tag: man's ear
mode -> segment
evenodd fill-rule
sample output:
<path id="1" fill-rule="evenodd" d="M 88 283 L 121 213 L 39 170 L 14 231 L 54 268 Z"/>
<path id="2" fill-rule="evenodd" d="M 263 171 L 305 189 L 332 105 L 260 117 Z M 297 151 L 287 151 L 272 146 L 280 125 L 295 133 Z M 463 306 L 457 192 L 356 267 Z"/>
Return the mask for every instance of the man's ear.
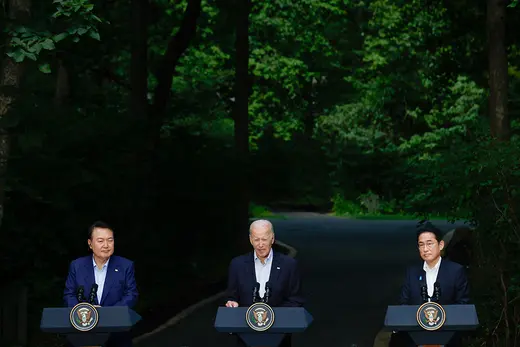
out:
<path id="1" fill-rule="evenodd" d="M 443 250 L 444 246 L 444 242 L 442 239 L 439 243 L 440 250 Z"/>

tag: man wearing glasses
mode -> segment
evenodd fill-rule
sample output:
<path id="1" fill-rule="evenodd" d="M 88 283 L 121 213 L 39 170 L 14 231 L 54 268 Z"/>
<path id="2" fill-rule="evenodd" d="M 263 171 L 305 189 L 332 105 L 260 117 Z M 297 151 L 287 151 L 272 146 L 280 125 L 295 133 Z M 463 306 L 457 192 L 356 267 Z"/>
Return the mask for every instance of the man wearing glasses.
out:
<path id="1" fill-rule="evenodd" d="M 444 247 L 444 242 L 442 239 L 442 232 L 429 222 L 425 222 L 418 227 L 417 234 L 417 244 L 420 256 L 424 261 L 407 269 L 405 280 L 401 290 L 399 304 L 404 305 L 419 305 L 429 301 L 434 301 L 442 305 L 465 304 L 469 304 L 469 295 L 468 282 L 465 268 L 460 264 L 441 258 L 441 252 Z M 410 337 L 405 333 L 397 333 L 392 335 L 391 341 L 389 346 L 415 346 Z M 447 347 L 459 346 L 461 342 L 460 337 L 457 333 Z"/>
<path id="2" fill-rule="evenodd" d="M 417 232 L 418 250 L 424 263 L 409 267 L 406 274 L 405 282 L 402 287 L 399 303 L 403 305 L 419 305 L 424 303 L 423 293 L 421 293 L 421 289 L 425 284 L 427 288 L 427 301 L 435 301 L 442 305 L 461 304 L 469 304 L 469 295 L 468 282 L 465 268 L 460 264 L 441 258 L 441 252 L 444 247 L 444 241 L 442 241 L 442 232 L 429 222 L 426 222 L 419 227 Z M 437 285 L 438 290 L 438 299 L 434 297 L 434 290 Z"/>

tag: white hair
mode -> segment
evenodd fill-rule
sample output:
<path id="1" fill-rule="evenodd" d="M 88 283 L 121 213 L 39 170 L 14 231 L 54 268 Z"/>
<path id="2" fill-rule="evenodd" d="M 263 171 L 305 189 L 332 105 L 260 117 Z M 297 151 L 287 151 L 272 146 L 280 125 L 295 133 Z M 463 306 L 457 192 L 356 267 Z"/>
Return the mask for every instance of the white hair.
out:
<path id="1" fill-rule="evenodd" d="M 255 221 L 250 225 L 249 232 L 251 235 L 252 230 L 256 228 L 263 228 L 268 229 L 273 235 L 274 233 L 274 228 L 271 222 L 267 220 L 260 219 Z"/>

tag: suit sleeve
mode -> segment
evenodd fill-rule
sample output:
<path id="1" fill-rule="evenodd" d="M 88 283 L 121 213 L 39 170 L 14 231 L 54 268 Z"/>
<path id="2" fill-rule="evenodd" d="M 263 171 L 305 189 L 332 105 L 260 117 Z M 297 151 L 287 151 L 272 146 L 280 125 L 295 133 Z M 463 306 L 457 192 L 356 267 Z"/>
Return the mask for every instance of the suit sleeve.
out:
<path id="1" fill-rule="evenodd" d="M 303 306 L 305 302 L 302 291 L 302 283 L 301 276 L 298 265 L 296 261 L 294 261 L 290 275 L 288 293 L 287 297 L 285 297 L 281 305 L 283 307 L 299 307 Z"/>
<path id="2" fill-rule="evenodd" d="M 399 305 L 408 305 L 410 301 L 410 269 L 407 269 L 405 277 L 403 284 L 401 288 L 401 291 L 399 299 Z"/>
<path id="3" fill-rule="evenodd" d="M 68 307 L 72 307 L 79 303 L 77 299 L 77 292 L 76 271 L 75 267 L 74 262 L 70 263 L 68 275 L 65 283 L 64 296 L 63 294 L 64 304 Z"/>
<path id="4" fill-rule="evenodd" d="M 228 280 L 226 292 L 226 301 L 234 301 L 238 303 L 240 303 L 239 289 L 238 272 L 236 268 L 236 264 L 235 261 L 231 261 L 228 271 Z"/>
<path id="5" fill-rule="evenodd" d="M 456 285 L 455 286 L 455 293 L 454 304 L 469 304 L 470 300 L 469 295 L 469 290 L 468 281 L 466 273 L 466 269 L 461 265 L 457 272 L 455 280 Z"/>
<path id="6" fill-rule="evenodd" d="M 126 269 L 125 275 L 125 279 L 124 292 L 122 298 L 112 306 L 126 306 L 132 309 L 136 305 L 138 297 L 138 292 L 135 277 L 135 273 L 134 266 L 133 261 Z"/>

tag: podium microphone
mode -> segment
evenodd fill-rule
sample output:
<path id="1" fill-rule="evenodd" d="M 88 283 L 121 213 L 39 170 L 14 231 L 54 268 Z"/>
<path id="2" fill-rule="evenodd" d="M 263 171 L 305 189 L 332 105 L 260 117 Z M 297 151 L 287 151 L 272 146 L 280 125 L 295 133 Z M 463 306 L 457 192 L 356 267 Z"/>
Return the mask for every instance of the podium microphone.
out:
<path id="1" fill-rule="evenodd" d="M 422 285 L 421 288 L 421 295 L 423 302 L 424 303 L 428 302 L 428 296 L 427 289 L 427 285 Z"/>
<path id="2" fill-rule="evenodd" d="M 265 293 L 264 295 L 263 302 L 267 304 L 271 293 L 271 290 L 269 282 L 266 282 L 265 287 Z"/>
<path id="3" fill-rule="evenodd" d="M 79 303 L 83 302 L 85 301 L 84 292 L 84 286 L 80 285 L 78 288 L 77 292 L 77 296 L 76 297 Z"/>
<path id="4" fill-rule="evenodd" d="M 97 295 L 98 285 L 95 283 L 94 283 L 91 288 L 90 294 L 89 297 L 89 303 L 93 305 L 94 305 L 96 296 Z"/>
<path id="5" fill-rule="evenodd" d="M 438 303 L 440 298 L 441 294 L 440 284 L 437 282 L 434 283 L 433 300 L 431 300 Z"/>
<path id="6" fill-rule="evenodd" d="M 259 298 L 259 294 L 260 284 L 257 282 L 256 282 L 253 288 L 253 303 L 257 302 L 257 301 Z"/>

